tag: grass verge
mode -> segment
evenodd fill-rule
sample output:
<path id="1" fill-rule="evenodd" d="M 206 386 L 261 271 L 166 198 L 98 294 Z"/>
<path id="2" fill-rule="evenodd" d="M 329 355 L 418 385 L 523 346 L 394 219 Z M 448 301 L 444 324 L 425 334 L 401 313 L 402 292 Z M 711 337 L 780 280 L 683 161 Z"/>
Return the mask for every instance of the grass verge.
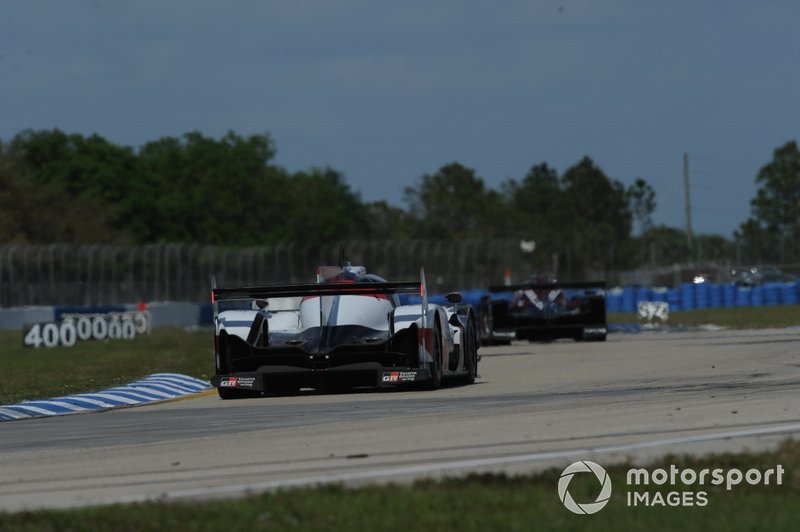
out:
<path id="1" fill-rule="evenodd" d="M 669 326 L 685 326 L 689 327 L 710 324 L 736 329 L 782 328 L 792 326 L 800 326 L 800 305 L 784 305 L 780 306 L 760 307 L 745 307 L 702 309 L 670 313 Z M 608 313 L 608 323 L 640 323 L 636 313 Z"/>
<path id="2" fill-rule="evenodd" d="M 160 502 L 75 509 L 0 514 L 0 529 L 5 531 L 94 530 L 142 531 L 201 530 L 339 530 L 343 531 L 388 530 L 634 530 L 797 530 L 797 509 L 800 505 L 800 443 L 786 440 L 775 453 L 720 454 L 699 458 L 672 455 L 646 468 L 650 471 L 675 464 L 679 469 L 723 468 L 725 472 L 735 467 L 744 473 L 753 467 L 762 471 L 782 465 L 785 471 L 781 484 L 749 486 L 743 483 L 727 491 L 724 486 L 692 485 L 626 486 L 627 465 L 607 468 L 613 487 L 611 499 L 604 509 L 593 515 L 575 515 L 565 509 L 558 499 L 557 486 L 561 470 L 550 470 L 532 476 L 474 475 L 460 480 L 418 481 L 410 485 L 391 485 L 348 488 L 340 485 L 286 490 L 255 495 L 234 500 L 169 503 Z M 628 506 L 628 491 L 659 493 L 668 501 L 670 492 L 679 492 L 706 493 L 707 504 L 703 506 Z M 579 502 L 592 502 L 600 489 L 594 475 L 576 474 L 569 486 L 569 493 Z"/>
<path id="3" fill-rule="evenodd" d="M 182 373 L 200 378 L 208 378 L 213 371 L 212 339 L 210 331 L 187 332 L 182 329 L 157 329 L 150 335 L 143 335 L 131 340 L 109 340 L 101 342 L 81 342 L 72 347 L 36 348 L 23 348 L 21 332 L 0 332 L 0 373 L 3 377 L 3 385 L 0 389 L 0 404 L 8 404 L 24 400 L 45 398 L 98 390 L 128 383 L 153 373 L 166 372 Z"/>

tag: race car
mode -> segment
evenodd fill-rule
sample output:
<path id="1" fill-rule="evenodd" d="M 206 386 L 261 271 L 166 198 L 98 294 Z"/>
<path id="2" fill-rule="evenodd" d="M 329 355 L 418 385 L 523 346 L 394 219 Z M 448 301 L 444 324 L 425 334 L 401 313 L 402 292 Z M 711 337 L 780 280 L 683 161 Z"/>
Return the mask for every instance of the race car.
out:
<path id="1" fill-rule="evenodd" d="M 547 341 L 563 338 L 571 338 L 577 341 L 605 341 L 607 333 L 605 294 L 605 281 L 561 283 L 549 280 L 546 276 L 536 275 L 527 283 L 510 286 L 493 286 L 489 288 L 489 294 L 481 298 L 479 306 L 479 317 L 481 342 L 486 345 L 499 344 L 509 344 L 512 340 Z"/>
<path id="2" fill-rule="evenodd" d="M 444 306 L 429 304 L 423 270 L 419 282 L 389 282 L 375 274 L 367 274 L 365 267 L 346 264 L 340 267 L 323 266 L 317 270 L 317 283 L 230 288 L 212 288 L 212 305 L 214 317 L 215 375 L 210 379 L 222 399 L 256 396 L 276 392 L 293 393 L 305 388 L 324 390 L 366 386 L 378 387 L 416 384 L 431 389 L 439 388 L 444 378 L 472 384 L 477 376 L 479 342 L 475 318 L 471 305 L 460 305 L 461 294 L 454 292 L 447 295 Z M 420 303 L 401 304 L 402 294 L 420 295 Z"/>

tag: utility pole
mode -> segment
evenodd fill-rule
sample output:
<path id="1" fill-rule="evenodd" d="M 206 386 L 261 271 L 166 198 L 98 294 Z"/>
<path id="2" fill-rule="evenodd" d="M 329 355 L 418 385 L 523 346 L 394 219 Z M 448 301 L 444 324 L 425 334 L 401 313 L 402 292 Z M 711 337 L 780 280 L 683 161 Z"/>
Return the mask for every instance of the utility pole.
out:
<path id="1" fill-rule="evenodd" d="M 683 158 L 683 169 L 684 181 L 685 203 L 686 227 L 686 234 L 687 242 L 691 255 L 693 236 L 691 214 L 690 186 L 688 154 L 684 153 Z"/>

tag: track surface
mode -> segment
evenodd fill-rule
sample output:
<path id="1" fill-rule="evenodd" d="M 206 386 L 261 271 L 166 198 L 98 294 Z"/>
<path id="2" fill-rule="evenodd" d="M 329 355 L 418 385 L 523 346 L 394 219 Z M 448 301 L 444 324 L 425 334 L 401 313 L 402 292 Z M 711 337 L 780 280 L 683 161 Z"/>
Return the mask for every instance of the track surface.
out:
<path id="1" fill-rule="evenodd" d="M 247 490 L 311 483 L 327 479 L 346 481 L 399 481 L 423 475 L 454 474 L 477 470 L 525 472 L 588 458 L 605 465 L 628 457 L 639 463 L 668 452 L 699 453 L 769 447 L 789 435 L 800 433 L 800 328 L 766 331 L 659 333 L 611 336 L 606 343 L 515 344 L 507 347 L 481 348 L 480 381 L 473 386 L 454 386 L 435 391 L 374 391 L 329 395 L 310 394 L 222 402 L 215 394 L 157 405 L 101 413 L 0 423 L 0 510 L 68 506 L 169 497 L 240 495 Z"/>

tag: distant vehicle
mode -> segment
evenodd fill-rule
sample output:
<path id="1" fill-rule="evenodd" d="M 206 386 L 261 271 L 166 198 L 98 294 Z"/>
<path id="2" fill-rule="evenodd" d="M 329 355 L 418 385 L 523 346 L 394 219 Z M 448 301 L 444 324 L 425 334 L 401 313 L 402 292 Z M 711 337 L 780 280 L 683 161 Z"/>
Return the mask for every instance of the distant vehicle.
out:
<path id="1" fill-rule="evenodd" d="M 303 388 L 321 389 L 418 384 L 435 390 L 447 377 L 472 384 L 477 377 L 478 339 L 475 316 L 470 305 L 460 305 L 460 293 L 447 294 L 445 306 L 429 304 L 423 272 L 419 282 L 389 282 L 377 275 L 367 274 L 365 268 L 346 264 L 341 267 L 319 267 L 315 284 L 285 285 L 212 289 L 212 304 L 214 312 L 216 373 L 210 381 L 223 399 L 258 396 L 266 392 L 295 392 Z M 399 295 L 405 293 L 421 294 L 421 303 L 402 305 Z"/>
<path id="2" fill-rule="evenodd" d="M 577 341 L 605 341 L 607 334 L 605 295 L 606 282 L 584 282 L 562 283 L 547 280 L 546 276 L 535 276 L 527 283 L 511 286 L 494 286 L 489 288 L 490 294 L 481 299 L 479 307 L 479 325 L 482 344 L 509 344 L 512 340 L 547 341 L 563 338 L 571 338 Z"/>
<path id="3" fill-rule="evenodd" d="M 761 266 L 742 266 L 730 268 L 730 281 L 741 286 L 752 286 L 776 282 L 790 282 L 796 280 L 795 276 L 786 273 L 774 266 L 768 265 Z"/>

